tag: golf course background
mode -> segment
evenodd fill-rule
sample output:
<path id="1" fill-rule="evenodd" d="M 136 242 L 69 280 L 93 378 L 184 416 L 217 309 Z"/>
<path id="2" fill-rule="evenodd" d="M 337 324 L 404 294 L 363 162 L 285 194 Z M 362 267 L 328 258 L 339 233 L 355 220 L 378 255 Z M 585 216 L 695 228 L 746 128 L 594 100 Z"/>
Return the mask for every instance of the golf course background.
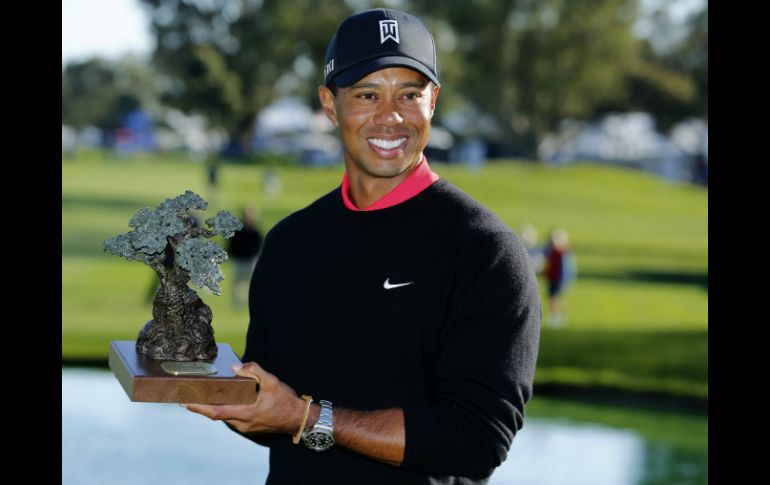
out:
<path id="1" fill-rule="evenodd" d="M 553 226 L 566 228 L 578 263 L 578 279 L 565 295 L 566 328 L 550 329 L 545 322 L 548 314 L 545 284 L 540 278 L 544 319 L 535 385 L 552 384 L 656 393 L 707 400 L 708 254 L 708 229 L 707 188 L 670 183 L 651 174 L 630 169 L 586 163 L 560 167 L 513 161 L 493 161 L 477 171 L 455 165 L 431 164 L 432 169 L 491 209 L 517 233 L 525 223 L 536 227 L 542 240 Z M 192 189 L 212 204 L 201 214 L 204 219 L 225 208 L 238 216 L 243 205 L 252 204 L 261 208 L 260 226 L 264 234 L 279 220 L 335 188 L 341 181 L 344 166 L 317 168 L 276 165 L 273 169 L 281 179 L 282 190 L 274 197 L 262 191 L 266 165 L 221 164 L 216 195 L 210 191 L 204 166 L 180 156 L 154 155 L 124 159 L 107 152 L 82 152 L 74 159 L 62 159 L 62 362 L 106 362 L 110 340 L 134 340 L 142 326 L 152 317 L 147 295 L 156 276 L 148 266 L 102 252 L 102 242 L 129 229 L 127 222 L 140 208 L 155 208 L 161 201 Z M 229 343 L 239 355 L 243 350 L 249 312 L 231 307 L 232 264 L 225 261 L 221 296 L 195 288 L 214 313 L 213 325 L 217 342 Z"/>

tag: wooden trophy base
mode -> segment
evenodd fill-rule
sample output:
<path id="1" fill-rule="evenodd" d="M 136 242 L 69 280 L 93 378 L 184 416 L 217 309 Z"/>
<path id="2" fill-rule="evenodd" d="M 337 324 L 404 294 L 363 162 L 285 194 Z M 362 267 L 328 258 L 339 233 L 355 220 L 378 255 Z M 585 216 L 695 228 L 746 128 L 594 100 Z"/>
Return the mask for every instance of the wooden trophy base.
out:
<path id="1" fill-rule="evenodd" d="M 236 375 L 230 366 L 241 362 L 228 344 L 217 343 L 218 353 L 215 359 L 203 361 L 215 365 L 217 373 L 209 375 L 172 375 L 160 368 L 163 361 L 151 359 L 136 352 L 136 341 L 111 341 L 108 364 L 131 401 L 136 402 L 214 404 L 249 404 L 256 401 L 258 383 L 253 379 Z"/>

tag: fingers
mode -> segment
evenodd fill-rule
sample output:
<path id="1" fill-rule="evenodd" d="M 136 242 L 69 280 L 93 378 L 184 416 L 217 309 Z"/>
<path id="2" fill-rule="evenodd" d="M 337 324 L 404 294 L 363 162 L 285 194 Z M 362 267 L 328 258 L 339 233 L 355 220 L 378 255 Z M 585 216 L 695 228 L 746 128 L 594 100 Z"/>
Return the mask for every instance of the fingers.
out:
<path id="1" fill-rule="evenodd" d="M 214 407 L 209 405 L 193 404 L 180 404 L 180 406 L 190 411 L 207 417 L 211 419 L 215 419 L 213 417 L 214 413 L 212 407 Z"/>
<path id="2" fill-rule="evenodd" d="M 225 423 L 231 426 L 241 433 L 244 433 L 250 431 L 250 423 L 245 421 L 237 420 L 232 420 L 224 420 Z"/>
<path id="3" fill-rule="evenodd" d="M 212 420 L 246 420 L 249 405 L 216 405 L 194 404 L 179 404 L 183 407 L 190 411 L 207 417 Z"/>
<path id="4" fill-rule="evenodd" d="M 249 363 L 243 364 L 239 367 L 237 364 L 232 366 L 233 371 L 238 375 L 244 377 L 249 377 L 254 379 L 260 384 L 262 380 L 262 376 L 266 373 L 258 364 L 254 362 Z"/>

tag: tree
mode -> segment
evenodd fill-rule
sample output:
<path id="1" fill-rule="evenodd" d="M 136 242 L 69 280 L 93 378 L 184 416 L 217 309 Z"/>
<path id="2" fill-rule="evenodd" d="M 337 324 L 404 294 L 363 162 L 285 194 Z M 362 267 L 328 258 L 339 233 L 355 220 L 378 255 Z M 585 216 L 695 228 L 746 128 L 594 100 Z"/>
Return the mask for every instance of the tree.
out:
<path id="1" fill-rule="evenodd" d="M 692 78 L 693 73 L 664 62 L 633 32 L 640 15 L 638 0 L 457 0 L 446 2 L 412 0 L 400 3 L 399 8 L 413 13 L 426 23 L 436 38 L 439 57 L 439 74 L 444 86 L 436 114 L 437 121 L 448 111 L 470 106 L 470 111 L 493 116 L 499 129 L 486 135 L 487 139 L 518 144 L 526 154 L 535 155 L 538 140 L 566 117 L 589 119 L 611 110 L 645 109 L 674 118 L 690 108 L 702 89 Z M 301 95 L 313 106 L 317 106 L 316 86 L 322 81 L 321 66 L 328 43 L 341 20 L 353 12 L 348 4 L 355 4 L 357 11 L 380 6 L 369 0 L 350 2 L 323 2 L 319 0 L 142 0 L 151 11 L 157 44 L 153 59 L 170 80 L 164 101 L 187 112 L 196 111 L 224 129 L 246 151 L 257 113 L 278 96 L 289 94 Z"/>
<path id="2" fill-rule="evenodd" d="M 480 112 L 493 114 L 501 130 L 489 138 L 515 143 L 527 154 L 534 155 L 538 141 L 564 118 L 591 119 L 610 110 L 647 109 L 655 99 L 658 113 L 675 110 L 678 105 L 691 101 L 695 94 L 693 82 L 687 75 L 672 68 L 646 52 L 645 45 L 633 31 L 640 14 L 638 0 L 458 0 L 437 5 L 429 0 L 413 0 L 413 4 L 428 18 L 446 19 L 451 28 L 453 50 L 441 53 L 440 66 L 449 65 L 449 69 L 441 72 L 442 80 L 454 90 L 462 90 L 462 97 Z M 443 44 L 440 28 L 437 33 L 437 45 Z"/>
<path id="3" fill-rule="evenodd" d="M 211 324 L 213 315 L 210 309 L 186 283 L 191 282 L 200 288 L 207 287 L 216 295 L 220 294 L 219 283 L 224 277 L 218 265 L 227 260 L 227 254 L 217 244 L 201 240 L 219 235 L 228 238 L 244 226 L 229 211 L 219 211 L 216 216 L 205 221 L 209 228 L 199 227 L 190 210 L 205 210 L 208 204 L 200 196 L 189 190 L 174 199 L 168 199 L 152 212 L 147 207 L 136 213 L 128 224 L 134 229 L 105 241 L 103 250 L 127 259 L 141 261 L 153 268 L 160 278 L 160 285 L 153 299 L 153 317 L 140 332 L 136 345 L 139 353 L 154 359 L 184 361 L 212 359 L 217 355 L 217 349 Z"/>
<path id="4" fill-rule="evenodd" d="M 110 61 L 98 58 L 93 58 L 85 61 L 68 63 L 62 70 L 62 123 L 80 129 L 90 124 L 108 132 L 120 127 L 121 122 L 126 115 L 139 107 L 154 107 L 157 93 L 156 79 L 150 67 L 135 59 L 129 57 L 115 61 Z"/>
<path id="5" fill-rule="evenodd" d="M 599 112 L 616 111 L 646 111 L 655 117 L 659 130 L 666 131 L 677 122 L 689 117 L 707 117 L 707 5 L 690 16 L 689 20 L 676 20 L 671 12 L 673 4 L 667 2 L 649 3 L 640 24 L 639 55 L 630 66 L 625 82 L 624 96 L 600 107 Z"/>
<path id="6" fill-rule="evenodd" d="M 297 94 L 315 102 L 315 86 L 322 82 L 321 69 L 326 46 L 340 20 L 351 12 L 343 2 L 326 3 L 319 0 L 300 0 L 289 2 L 274 0 L 216 0 L 210 1 L 142 0 L 151 13 L 153 30 L 157 41 L 152 60 L 169 79 L 169 88 L 162 99 L 164 103 L 190 113 L 202 114 L 214 125 L 226 130 L 230 139 L 246 153 L 257 113 L 280 95 Z"/>
<path id="7" fill-rule="evenodd" d="M 694 82 L 696 93 L 688 107 L 691 114 L 708 119 L 708 5 L 691 15 L 687 22 L 687 34 L 667 55 L 663 57 L 663 61 L 672 68 L 684 73 L 690 77 Z"/>

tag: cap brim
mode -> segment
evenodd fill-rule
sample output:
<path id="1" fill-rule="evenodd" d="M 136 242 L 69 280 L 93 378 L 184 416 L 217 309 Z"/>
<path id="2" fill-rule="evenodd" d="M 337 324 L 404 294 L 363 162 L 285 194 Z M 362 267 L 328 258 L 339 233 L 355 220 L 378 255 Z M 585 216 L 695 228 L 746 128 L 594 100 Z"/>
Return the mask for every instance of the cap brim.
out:
<path id="1" fill-rule="evenodd" d="M 438 86 L 440 86 L 438 79 L 425 65 L 411 58 L 400 56 L 385 56 L 366 60 L 346 68 L 339 72 L 332 77 L 327 84 L 333 84 L 340 87 L 346 87 L 351 85 L 365 76 L 375 71 L 389 67 L 405 67 L 410 68 L 419 72 L 425 76 Z"/>

